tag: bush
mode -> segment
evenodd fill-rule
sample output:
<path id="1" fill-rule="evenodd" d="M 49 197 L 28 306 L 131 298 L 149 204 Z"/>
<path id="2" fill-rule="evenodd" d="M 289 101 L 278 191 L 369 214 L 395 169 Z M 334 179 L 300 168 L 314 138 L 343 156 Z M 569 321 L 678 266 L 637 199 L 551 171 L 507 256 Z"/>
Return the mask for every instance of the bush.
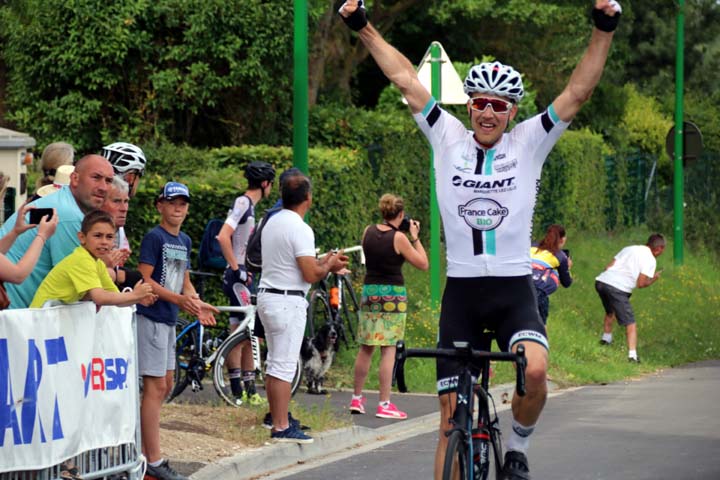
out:
<path id="1" fill-rule="evenodd" d="M 606 211 L 608 204 L 606 193 L 607 180 L 604 159 L 607 149 L 600 135 L 591 132 L 586 129 L 565 132 L 549 156 L 544 167 L 534 220 L 534 233 L 537 238 L 542 235 L 549 224 L 560 223 L 570 230 L 582 230 L 596 232 L 604 230 L 606 222 Z"/>

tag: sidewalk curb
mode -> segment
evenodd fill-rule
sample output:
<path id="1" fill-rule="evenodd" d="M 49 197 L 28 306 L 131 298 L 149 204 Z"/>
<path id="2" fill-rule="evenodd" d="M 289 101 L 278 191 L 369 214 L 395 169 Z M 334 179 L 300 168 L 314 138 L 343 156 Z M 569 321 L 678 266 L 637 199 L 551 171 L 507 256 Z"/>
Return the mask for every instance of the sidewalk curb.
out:
<path id="1" fill-rule="evenodd" d="M 190 476 L 191 480 L 228 480 L 249 479 L 281 470 L 375 442 L 398 441 L 438 429 L 439 415 L 437 411 L 422 416 L 398 422 L 378 428 L 355 426 L 323 432 L 313 435 L 314 440 L 313 444 L 303 444 L 275 443 L 248 450 L 234 456 L 225 458 L 205 466 Z M 503 384 L 489 389 L 499 411 L 509 408 L 509 403 L 503 403 L 502 397 L 512 395 L 514 384 Z M 556 387 L 552 382 L 548 382 L 548 391 L 554 391 Z"/>

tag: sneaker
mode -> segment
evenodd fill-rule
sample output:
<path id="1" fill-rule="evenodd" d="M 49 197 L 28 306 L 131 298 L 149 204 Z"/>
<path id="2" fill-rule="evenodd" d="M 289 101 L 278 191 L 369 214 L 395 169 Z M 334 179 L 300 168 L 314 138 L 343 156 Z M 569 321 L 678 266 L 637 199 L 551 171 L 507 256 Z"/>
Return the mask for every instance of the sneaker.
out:
<path id="1" fill-rule="evenodd" d="M 289 411 L 288 416 L 290 426 L 294 426 L 302 431 L 311 430 L 311 427 L 301 424 L 299 420 L 294 418 Z M 267 429 L 272 429 L 273 426 L 272 421 L 272 417 L 270 411 L 264 417 L 262 426 Z"/>
<path id="2" fill-rule="evenodd" d="M 243 397 L 245 396 L 243 391 L 243 395 L 241 396 L 237 396 L 233 395 L 232 400 L 233 398 L 233 405 L 238 407 L 244 404 Z"/>
<path id="3" fill-rule="evenodd" d="M 271 432 L 271 439 L 284 443 L 293 443 L 306 444 L 313 443 L 314 439 L 302 431 L 296 426 L 291 424 L 288 428 L 282 431 L 277 431 Z"/>
<path id="4" fill-rule="evenodd" d="M 366 402 L 366 399 L 363 395 L 360 399 L 354 398 L 352 399 L 350 404 L 349 409 L 352 414 L 365 414 L 365 410 L 364 406 Z"/>
<path id="5" fill-rule="evenodd" d="M 628 360 L 630 363 L 634 363 L 638 364 L 641 363 L 639 357 L 629 357 Z"/>
<path id="6" fill-rule="evenodd" d="M 74 465 L 66 463 L 60 465 L 61 470 L 59 475 L 61 479 L 66 480 L 82 480 L 82 477 L 80 476 L 78 468 Z"/>
<path id="7" fill-rule="evenodd" d="M 611 345 L 611 343 L 613 342 L 602 339 L 599 342 L 599 344 L 603 346 L 607 346 Z"/>
<path id="8" fill-rule="evenodd" d="M 254 393 L 248 397 L 247 395 L 244 395 L 244 399 L 246 399 L 246 403 L 253 406 L 258 406 L 267 404 L 267 400 L 258 394 L 258 393 Z"/>
<path id="9" fill-rule="evenodd" d="M 406 419 L 408 414 L 397 409 L 397 407 L 392 403 L 388 402 L 388 404 L 385 408 L 382 404 L 378 405 L 376 413 L 376 417 L 382 418 L 393 419 Z"/>
<path id="10" fill-rule="evenodd" d="M 151 477 L 157 480 L 188 480 L 188 478 L 179 474 L 170 467 L 167 459 L 165 459 L 160 465 L 155 467 L 147 463 L 146 477 Z"/>
<path id="11" fill-rule="evenodd" d="M 503 468 L 503 480 L 529 480 L 530 478 L 527 458 L 524 453 L 516 451 L 508 451 L 505 455 L 505 460 Z"/>

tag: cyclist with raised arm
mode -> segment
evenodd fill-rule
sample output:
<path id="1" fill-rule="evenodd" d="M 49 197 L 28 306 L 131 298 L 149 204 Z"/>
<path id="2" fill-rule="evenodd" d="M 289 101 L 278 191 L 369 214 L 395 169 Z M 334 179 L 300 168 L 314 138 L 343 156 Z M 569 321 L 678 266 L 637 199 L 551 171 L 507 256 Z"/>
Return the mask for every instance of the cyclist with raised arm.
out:
<path id="1" fill-rule="evenodd" d="M 249 237 L 255 227 L 255 205 L 263 199 L 269 196 L 275 176 L 275 170 L 268 162 L 254 161 L 246 166 L 245 175 L 248 182 L 248 190 L 236 198 L 225 222 L 217 236 L 218 241 L 227 264 L 223 279 L 223 292 L 228 296 L 231 306 L 248 306 L 250 292 L 248 288 L 252 281 L 245 267 L 246 248 Z M 256 406 L 265 402 L 257 392 L 255 386 L 255 375 L 253 355 L 249 340 L 239 345 L 229 354 L 227 367 L 232 392 L 237 404 L 248 403 Z M 232 313 L 229 320 L 231 331 L 235 330 L 242 320 L 237 313 Z M 257 319 L 255 324 L 259 326 Z"/>
<path id="2" fill-rule="evenodd" d="M 440 107 L 420 81 L 411 62 L 387 42 L 368 21 L 361 0 L 347 0 L 338 11 L 347 25 L 354 30 L 388 79 L 397 86 L 407 101 L 417 123 L 433 147 L 436 188 L 447 244 L 447 282 L 442 301 L 439 330 L 439 347 L 452 347 L 452 341 L 469 341 L 474 348 L 481 348 L 478 340 L 485 327 L 495 331 L 500 349 L 514 351 L 523 343 L 527 354 L 527 395 L 512 397 L 513 427 L 508 437 L 503 475 L 509 480 L 530 479 L 526 454 L 529 440 L 545 403 L 547 391 L 548 344 L 545 329 L 539 317 L 531 275 L 530 246 L 531 224 L 543 162 L 556 142 L 600 80 L 621 10 L 617 1 L 597 0 L 592 14 L 595 24 L 589 45 L 564 90 L 544 112 L 520 123 L 507 133 L 524 93 L 521 76 L 514 68 L 497 62 L 473 66 L 463 84 L 468 97 L 467 110 L 472 130 Z M 441 418 L 439 441 L 435 459 L 435 479 L 440 478 L 447 444 L 446 430 L 450 429 L 458 369 L 452 361 L 437 360 L 437 373 Z"/>

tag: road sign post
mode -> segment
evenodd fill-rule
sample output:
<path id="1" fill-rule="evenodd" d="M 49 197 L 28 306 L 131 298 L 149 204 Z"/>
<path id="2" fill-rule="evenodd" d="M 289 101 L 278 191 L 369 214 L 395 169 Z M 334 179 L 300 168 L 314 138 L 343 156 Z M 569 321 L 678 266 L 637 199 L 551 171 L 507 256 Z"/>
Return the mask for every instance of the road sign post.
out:
<path id="1" fill-rule="evenodd" d="M 421 83 L 428 89 L 435 100 L 440 104 L 465 104 L 468 98 L 463 89 L 463 83 L 442 46 L 439 42 L 435 41 L 431 44 L 418 67 L 418 77 Z M 430 280 L 431 305 L 436 310 L 440 305 L 440 233 L 441 223 L 437 198 L 434 165 L 434 153 L 431 148 L 430 157 L 430 170 L 429 174 L 430 182 L 429 190 L 430 196 Z"/>

